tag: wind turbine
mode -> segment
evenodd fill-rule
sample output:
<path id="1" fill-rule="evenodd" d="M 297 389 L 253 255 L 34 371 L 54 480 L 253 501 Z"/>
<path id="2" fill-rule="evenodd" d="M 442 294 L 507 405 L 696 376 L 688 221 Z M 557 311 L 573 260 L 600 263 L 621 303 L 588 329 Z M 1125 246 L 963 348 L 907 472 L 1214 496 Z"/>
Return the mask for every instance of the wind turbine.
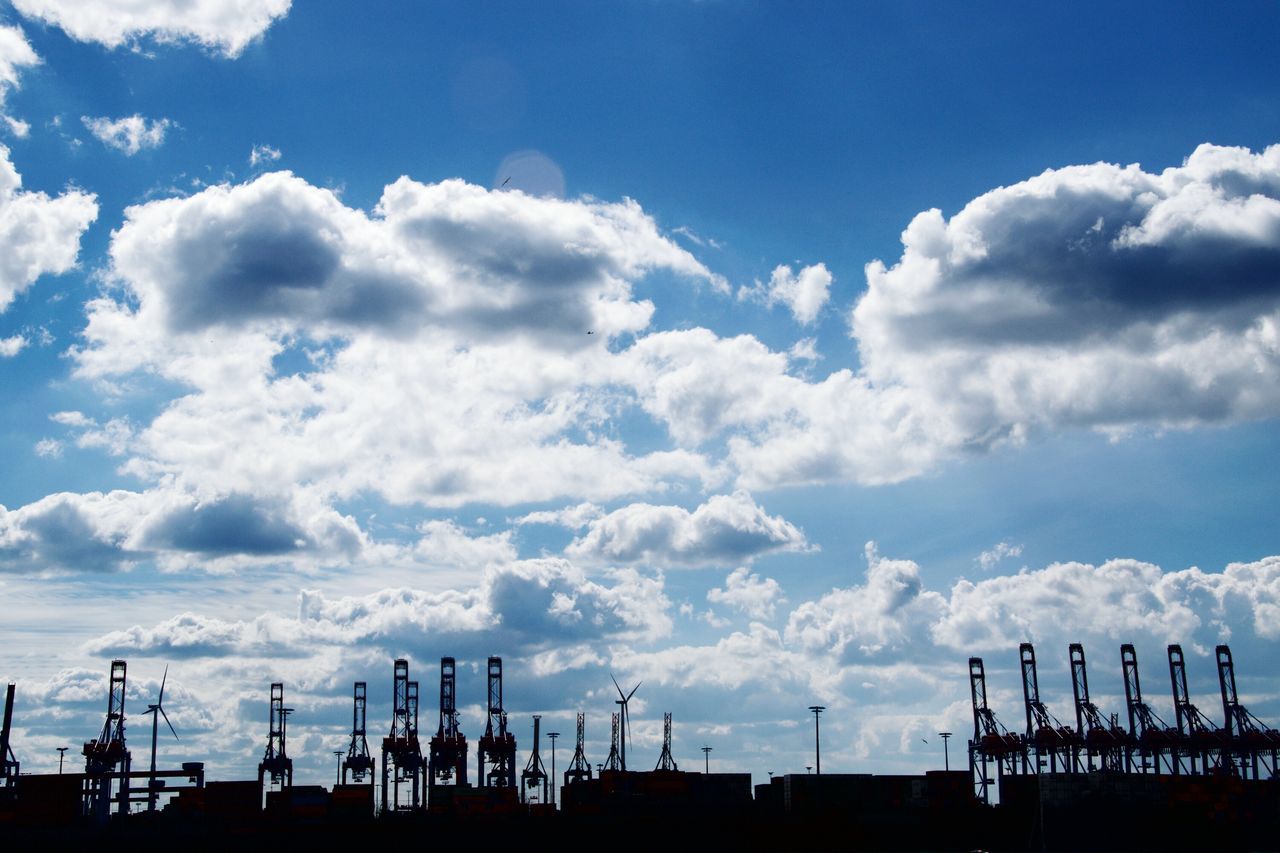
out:
<path id="1" fill-rule="evenodd" d="M 156 704 L 150 704 L 144 714 L 151 714 L 153 718 L 153 726 L 151 746 L 151 753 L 150 776 L 148 792 L 148 811 L 154 813 L 158 796 L 156 772 L 156 761 L 158 726 L 158 717 L 163 716 L 175 739 L 179 739 L 162 706 L 164 688 L 167 677 L 167 665 L 162 680 L 158 698 Z"/>
<path id="2" fill-rule="evenodd" d="M 615 703 L 621 705 L 622 721 L 622 728 L 620 761 L 622 771 L 626 772 L 626 743 L 629 737 L 629 712 L 628 703 L 642 682 L 638 682 L 630 692 L 624 695 L 616 680 L 611 674 L 611 678 L 621 699 Z"/>

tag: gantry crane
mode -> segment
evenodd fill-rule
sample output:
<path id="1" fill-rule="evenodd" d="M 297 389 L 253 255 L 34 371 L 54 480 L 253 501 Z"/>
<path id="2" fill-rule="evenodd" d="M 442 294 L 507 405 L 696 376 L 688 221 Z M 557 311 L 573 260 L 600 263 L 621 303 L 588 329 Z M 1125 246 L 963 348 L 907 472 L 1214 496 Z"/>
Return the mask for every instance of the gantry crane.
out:
<path id="1" fill-rule="evenodd" d="M 1106 718 L 1090 698 L 1085 657 L 1081 643 L 1070 643 L 1069 650 L 1077 728 L 1076 735 L 1079 743 L 1083 745 L 1084 766 L 1077 766 L 1077 770 L 1090 771 L 1098 769 L 1110 772 L 1123 772 L 1125 768 L 1125 758 L 1128 735 L 1119 725 L 1116 715 Z"/>
<path id="2" fill-rule="evenodd" d="M 1032 643 L 1021 643 L 1020 650 L 1022 679 L 1027 727 L 1025 737 L 1035 756 L 1034 766 L 1035 772 L 1069 772 L 1074 769 L 1077 744 L 1075 733 L 1068 727 L 1063 725 L 1047 708 L 1040 698 L 1035 653 Z"/>
<path id="3" fill-rule="evenodd" d="M 119 814 L 127 813 L 129 806 L 129 775 L 131 768 L 131 755 L 126 746 L 125 725 L 126 662 L 118 659 L 112 661 L 109 680 L 107 716 L 102 731 L 95 740 L 84 743 L 82 752 L 86 759 L 84 791 L 85 813 L 103 821 L 109 816 L 112 797 L 112 783 L 117 777 L 120 781 L 120 791 L 117 796 Z"/>
<path id="4" fill-rule="evenodd" d="M 349 776 L 355 783 L 363 783 L 367 776 L 371 785 L 373 780 L 374 761 L 369 752 L 366 734 L 366 712 L 367 706 L 366 681 L 354 682 L 353 701 L 353 723 L 350 743 L 346 756 L 342 762 L 342 779 L 344 784 L 348 783 Z"/>
<path id="5" fill-rule="evenodd" d="M 487 664 L 487 715 L 485 733 L 479 740 L 477 752 L 478 764 L 478 782 L 480 786 L 500 787 L 514 789 L 516 785 L 516 739 L 507 729 L 507 715 L 503 703 L 503 666 L 501 657 L 489 656 Z"/>
<path id="6" fill-rule="evenodd" d="M 389 735 L 382 740 L 381 807 L 385 813 L 403 809 L 416 810 L 421 806 L 421 782 L 425 768 L 418 737 L 418 683 L 408 679 L 408 663 L 406 659 L 395 659 L 393 674 L 393 720 Z M 410 784 L 410 800 L 403 808 L 400 803 L 400 790 L 403 783 Z"/>
<path id="7" fill-rule="evenodd" d="M 968 745 L 970 769 L 978 797 L 985 803 L 989 802 L 989 790 L 992 780 L 990 767 L 994 764 L 998 780 L 1007 774 L 1012 775 L 1026 771 L 1028 766 L 1026 741 L 1024 737 L 1011 733 L 998 720 L 988 705 L 984 666 L 981 657 L 969 657 L 971 693 L 974 719 L 974 734 Z"/>
<path id="8" fill-rule="evenodd" d="M 442 657 L 440 664 L 440 690 L 439 723 L 437 732 L 431 739 L 429 747 L 429 762 L 428 783 L 431 788 L 451 782 L 458 786 L 467 786 L 467 742 L 459 727 L 456 703 L 456 665 L 454 657 Z"/>
<path id="9" fill-rule="evenodd" d="M 1234 770 L 1247 779 L 1273 778 L 1280 769 L 1280 733 L 1264 724 L 1244 707 L 1238 700 L 1232 655 L 1228 645 L 1219 645 L 1215 648 L 1224 713 L 1224 732 L 1231 752 L 1234 756 Z"/>

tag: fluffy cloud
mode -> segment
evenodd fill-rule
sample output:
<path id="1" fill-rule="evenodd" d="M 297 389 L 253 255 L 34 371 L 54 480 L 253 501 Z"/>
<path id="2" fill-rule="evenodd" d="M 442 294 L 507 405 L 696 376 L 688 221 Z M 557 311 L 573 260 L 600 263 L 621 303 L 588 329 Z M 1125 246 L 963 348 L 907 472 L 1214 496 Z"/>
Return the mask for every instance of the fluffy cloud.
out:
<path id="1" fill-rule="evenodd" d="M 373 216 L 347 207 L 333 194 L 285 173 L 272 173 L 245 184 L 130 208 L 111 245 L 112 273 L 128 296 L 95 300 L 77 359 L 82 378 L 106 378 L 146 369 L 194 389 L 140 431 L 127 469 L 149 480 L 173 477 L 217 493 L 256 491 L 263 482 L 305 484 L 323 494 L 343 496 L 370 489 L 397 503 L 419 502 L 451 507 L 476 499 L 505 505 L 567 497 L 595 500 L 666 488 L 674 479 L 711 479 L 711 468 L 699 455 L 679 450 L 634 455 L 600 426 L 618 409 L 603 389 L 615 381 L 609 338 L 646 325 L 652 305 L 631 299 L 631 280 L 659 268 L 711 283 L 715 277 L 673 242 L 635 205 L 533 198 L 517 192 L 492 192 L 457 181 L 428 186 L 403 179 L 388 187 Z M 278 358 L 288 355 L 302 368 L 278 374 Z"/>
<path id="2" fill-rule="evenodd" d="M 405 588 L 384 590 L 365 596 L 331 598 L 318 591 L 302 591 L 295 619 L 267 613 L 248 620 L 227 620 L 185 613 L 148 628 L 136 626 L 92 639 L 85 648 L 93 654 L 159 653 L 188 656 L 315 654 L 320 647 L 361 645 L 398 649 L 409 647 L 427 652 L 446 640 L 461 653 L 479 657 L 497 648 L 531 652 L 584 641 L 650 641 L 670 634 L 669 605 L 660 579 L 649 579 L 631 571 L 611 572 L 604 582 L 592 580 L 564 560 L 527 560 L 485 569 L 479 584 L 468 589 L 431 593 Z"/>
<path id="3" fill-rule="evenodd" d="M 786 601 L 779 585 L 773 578 L 761 578 L 744 567 L 738 567 L 726 577 L 724 588 L 714 588 L 708 591 L 707 600 L 713 603 L 726 605 L 734 608 L 754 619 L 761 620 L 772 619 L 777 606 Z"/>
<path id="4" fill-rule="evenodd" d="M 790 616 L 786 630 L 786 640 L 804 648 L 828 650 L 839 656 L 850 654 L 861 657 L 877 654 L 887 649 L 898 651 L 916 643 L 946 608 L 942 596 L 924 589 L 918 565 L 912 561 L 889 559 L 879 555 L 874 542 L 866 545 L 867 572 L 865 585 L 835 590 L 817 600 L 801 604 Z"/>
<path id="5" fill-rule="evenodd" d="M 739 486 L 756 490 L 794 484 L 849 480 L 871 484 L 892 482 L 922 473 L 943 457 L 949 446 L 943 428 L 928 410 L 918 407 L 909 390 L 898 388 L 879 389 L 849 370 L 838 370 L 815 383 L 791 374 L 788 355 L 773 351 L 748 334 L 724 339 L 705 329 L 649 334 L 619 356 L 619 374 L 633 388 L 643 409 L 666 428 L 677 442 L 691 447 L 724 438 Z"/>
<path id="6" fill-rule="evenodd" d="M 737 297 L 741 299 L 756 299 L 771 305 L 781 303 L 789 309 L 797 321 L 807 325 L 815 321 L 819 313 L 828 301 L 830 286 L 834 278 L 823 263 L 802 268 L 799 273 L 795 273 L 789 265 L 779 265 L 774 269 L 768 283 L 758 283 L 753 288 L 741 288 Z"/>
<path id="7" fill-rule="evenodd" d="M 169 119 L 149 120 L 136 114 L 117 119 L 83 116 L 82 121 L 85 127 L 98 139 L 109 147 L 131 156 L 144 149 L 159 148 L 164 142 L 167 130 L 173 125 Z"/>
<path id="8" fill-rule="evenodd" d="M 904 254 L 890 269 L 875 261 L 867 266 L 868 291 L 853 312 L 852 325 L 867 378 L 879 388 L 910 388 L 914 406 L 949 424 L 958 443 L 981 448 L 1043 428 L 1070 426 L 1122 429 L 1141 424 L 1177 426 L 1275 416 L 1280 405 L 1280 145 L 1259 152 L 1202 144 L 1183 164 L 1157 174 L 1103 163 L 1054 170 L 976 198 L 948 221 L 937 209 L 919 214 L 903 233 Z"/>
<path id="9" fill-rule="evenodd" d="M 9 90 L 19 87 L 21 69 L 39 64 L 40 59 L 26 39 L 20 28 L 9 26 L 0 26 L 0 111 L 4 106 L 5 98 Z"/>
<path id="10" fill-rule="evenodd" d="M 98 209 L 95 196 L 78 190 L 68 190 L 54 199 L 42 192 L 21 191 L 21 178 L 9 158 L 9 150 L 0 144 L 0 312 L 4 312 L 17 294 L 25 291 L 40 275 L 64 273 L 75 265 L 80 236 L 97 217 Z"/>
<path id="11" fill-rule="evenodd" d="M 147 492 L 57 493 L 11 511 L 0 505 L 0 571 L 18 573 L 56 573 L 115 571 L 132 567 L 142 561 L 153 561 L 163 569 L 202 568 L 214 571 L 291 559 L 300 565 L 356 559 L 370 543 L 352 520 L 301 495 L 269 501 L 238 493 L 201 499 L 173 490 L 161 489 Z"/>
<path id="12" fill-rule="evenodd" d="M 11 357 L 15 356 L 30 343 L 24 335 L 17 335 L 6 338 L 0 338 L 0 357 Z"/>
<path id="13" fill-rule="evenodd" d="M 570 349 L 590 345 L 589 331 L 603 338 L 644 328 L 653 305 L 631 300 L 630 281 L 656 268 L 710 281 L 712 275 L 689 254 L 658 233 L 655 223 L 632 201 L 614 204 L 535 198 L 516 192 L 496 192 L 454 180 L 426 186 L 404 177 L 387 187 L 372 217 L 344 205 L 334 194 L 281 171 L 238 186 L 214 186 L 190 198 L 164 200 L 131 207 L 111 246 L 112 271 L 140 301 L 139 319 L 161 323 L 168 332 L 190 332 L 210 327 L 273 323 L 322 335 L 364 329 L 407 335 L 429 328 L 464 328 L 478 341 L 517 333 Z"/>
<path id="14" fill-rule="evenodd" d="M 292 0 L 162 0 L 141 4 L 128 0 L 14 0 L 13 6 L 23 15 L 60 28 L 77 41 L 97 42 L 113 49 L 149 36 L 161 43 L 193 42 L 231 57 L 238 56 L 250 42 L 257 38 L 276 20 L 286 16 Z"/>
<path id="15" fill-rule="evenodd" d="M 668 567 L 692 567 L 714 565 L 750 560 L 767 553 L 789 550 L 803 550 L 808 547 L 803 533 L 784 518 L 768 515 L 745 491 L 715 496 L 691 512 L 677 506 L 658 506 L 641 503 L 631 504 L 589 522 L 586 533 L 573 541 L 565 550 L 571 558 L 593 563 L 638 563 Z"/>

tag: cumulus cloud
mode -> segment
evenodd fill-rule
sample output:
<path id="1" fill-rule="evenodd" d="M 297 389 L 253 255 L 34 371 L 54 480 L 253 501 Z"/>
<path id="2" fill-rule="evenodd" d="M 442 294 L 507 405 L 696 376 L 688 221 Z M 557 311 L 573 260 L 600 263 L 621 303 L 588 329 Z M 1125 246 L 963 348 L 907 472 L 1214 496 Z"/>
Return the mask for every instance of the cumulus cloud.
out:
<path id="1" fill-rule="evenodd" d="M 10 511 L 0 505 L 0 571 L 12 573 L 71 573 L 119 571 L 149 560 L 164 570 L 199 568 L 216 571 L 251 565 L 278 562 L 287 556 L 301 565 L 356 559 L 370 543 L 352 519 L 301 495 L 271 501 L 246 495 L 232 494 L 202 498 L 166 488 L 143 492 L 118 490 L 107 493 L 57 493 Z M 56 445 L 46 446 L 53 455 Z"/>
<path id="2" fill-rule="evenodd" d="M 40 59 L 27 40 L 22 30 L 17 27 L 0 25 L 0 111 L 2 111 L 8 91 L 17 88 L 20 82 L 21 69 L 39 64 Z M 14 127 L 12 119 L 9 124 Z M 19 136 L 26 135 L 18 132 Z"/>
<path id="3" fill-rule="evenodd" d="M 128 156 L 132 156 L 144 149 L 156 149 L 164 143 L 167 130 L 174 124 L 168 119 L 148 120 L 140 115 L 135 114 L 117 119 L 82 116 L 82 123 L 95 137 L 109 147 L 122 152 Z"/>
<path id="4" fill-rule="evenodd" d="M 471 536 L 453 521 L 445 520 L 432 520 L 419 525 L 418 529 L 422 536 L 415 544 L 413 549 L 415 557 L 430 565 L 480 569 L 486 566 L 513 562 L 517 555 L 510 530 L 486 536 Z"/>
<path id="5" fill-rule="evenodd" d="M 670 634 L 671 624 L 661 580 L 644 577 L 630 570 L 611 572 L 603 581 L 591 580 L 565 560 L 541 559 L 488 567 L 475 587 L 434 593 L 405 588 L 383 590 L 368 595 L 333 598 L 313 589 L 301 592 L 295 618 L 268 613 L 246 620 L 229 620 L 185 613 L 150 627 L 136 626 L 101 636 L 87 643 L 86 650 L 98 654 L 149 652 L 195 656 L 294 654 L 324 646 L 368 646 L 435 650 L 444 639 L 461 652 L 480 656 L 495 649 L 522 649 L 526 653 L 587 641 L 650 641 Z M 560 662 L 567 668 L 583 665 L 572 656 Z"/>
<path id="6" fill-rule="evenodd" d="M 833 277 L 824 264 L 818 264 L 804 267 L 796 274 L 789 265 L 779 265 L 774 269 L 768 283 L 758 283 L 750 288 L 740 288 L 738 299 L 756 299 L 770 305 L 783 304 L 789 309 L 796 320 L 805 325 L 813 323 L 828 300 Z"/>
<path id="7" fill-rule="evenodd" d="M 530 197 L 518 192 L 494 192 L 456 180 L 426 186 L 404 177 L 387 187 L 372 216 L 345 206 L 331 191 L 312 186 L 286 172 L 266 174 L 245 185 L 211 187 L 189 198 L 155 201 L 130 208 L 111 245 L 112 272 L 140 300 L 139 319 L 162 323 L 169 332 L 189 332 L 211 326 L 277 322 L 290 328 L 326 334 L 332 330 L 376 329 L 406 334 L 428 327 L 464 327 L 481 337 L 524 333 L 571 348 L 589 345 L 588 330 L 604 337 L 641 330 L 648 322 L 653 306 L 631 300 L 630 281 L 655 268 L 709 280 L 711 274 L 693 257 L 661 235 L 653 221 L 633 202 L 611 204 Z"/>
<path id="8" fill-rule="evenodd" d="M 514 523 L 518 525 L 535 524 L 544 524 L 564 527 L 574 531 L 584 528 L 592 521 L 602 517 L 605 513 L 602 508 L 594 504 L 588 502 L 557 510 L 537 511 L 526 514 L 515 519 Z"/>
<path id="9" fill-rule="evenodd" d="M 1181 165 L 1156 173 L 1103 163 L 1058 169 L 978 197 L 948 220 L 936 209 L 919 214 L 903 233 L 903 256 L 890 268 L 877 261 L 866 266 L 868 290 L 853 312 L 852 327 L 866 375 L 876 386 L 910 388 L 916 407 L 949 424 L 956 444 L 980 448 L 1027 435 L 1031 430 L 1069 426 L 1122 429 L 1137 425 L 1180 426 L 1275 416 L 1280 406 L 1280 145 L 1260 152 L 1204 144 Z"/>
<path id="10" fill-rule="evenodd" d="M 597 500 L 667 488 L 675 479 L 711 480 L 711 466 L 697 454 L 673 449 L 634 455 L 602 426 L 618 408 L 609 339 L 646 325 L 653 305 L 631 298 L 632 281 L 657 268 L 707 282 L 712 276 L 697 260 L 663 236 L 635 202 L 564 201 L 488 190 L 456 181 L 427 186 L 403 178 L 387 188 L 373 215 L 347 207 L 333 194 L 285 173 L 271 173 L 244 185 L 213 187 L 189 198 L 158 201 L 130 208 L 111 245 L 111 272 L 126 296 L 91 301 L 84 345 L 74 351 L 80 377 L 99 379 L 145 369 L 192 388 L 140 432 L 128 470 L 156 482 L 170 475 L 218 492 L 250 492 L 263 482 L 308 483 L 324 494 L 349 495 L 368 488 L 393 501 L 452 506 L 474 500 L 508 504 L 559 499 Z M 305 356 L 307 368 L 277 374 L 277 357 L 289 350 Z"/>
<path id="11" fill-rule="evenodd" d="M 713 588 L 707 592 L 707 600 L 713 603 L 726 605 L 738 610 L 753 619 L 761 620 L 772 619 L 779 604 L 785 603 L 786 599 L 778 583 L 772 578 L 761 578 L 744 567 L 738 567 L 726 577 L 724 588 Z"/>
<path id="12" fill-rule="evenodd" d="M 740 491 L 729 495 L 716 495 L 691 512 L 677 506 L 659 506 L 643 503 L 630 504 L 588 523 L 586 533 L 574 540 L 564 551 L 571 558 L 593 563 L 637 563 L 667 567 L 692 567 L 717 565 L 748 560 L 773 552 L 805 550 L 808 546 L 802 531 L 781 517 L 768 515 L 748 493 Z"/>
<path id="13" fill-rule="evenodd" d="M 192 42 L 232 58 L 237 56 L 279 18 L 283 18 L 290 9 L 291 0 L 166 0 L 141 4 L 128 0 L 14 0 L 13 6 L 20 14 L 60 28 L 76 41 L 100 43 L 110 48 L 137 44 L 141 39 L 149 37 L 165 44 Z"/>
<path id="14" fill-rule="evenodd" d="M 21 191 L 21 178 L 9 158 L 9 150 L 0 144 L 0 313 L 6 310 L 16 296 L 24 291 L 42 275 L 64 273 L 75 265 L 80 236 L 97 217 L 98 209 L 95 196 L 78 190 L 68 190 L 54 199 L 42 192 Z"/>
<path id="15" fill-rule="evenodd" d="M 869 484 L 897 482 L 926 472 L 950 457 L 1021 441 L 1038 432 L 1083 427 L 1119 434 L 1137 427 L 1170 428 L 1274 417 L 1280 409 L 1280 220 L 1280 145 L 1258 152 L 1204 145 L 1182 165 L 1156 173 L 1105 164 L 1064 168 L 982 195 L 947 221 L 938 210 L 919 214 L 903 234 L 904 254 L 891 268 L 877 261 L 867 266 L 868 291 L 853 310 L 851 328 L 860 359 L 859 370 L 839 369 L 814 382 L 790 373 L 793 360 L 747 335 L 723 339 L 704 329 L 650 334 L 620 355 L 620 367 L 644 410 L 685 447 L 724 440 L 737 486 L 751 489 L 848 480 Z"/>
<path id="16" fill-rule="evenodd" d="M 867 567 L 865 584 L 832 591 L 820 599 L 802 604 L 791 613 L 786 630 L 786 640 L 804 648 L 829 650 L 841 656 L 851 653 L 863 657 L 879 653 L 888 648 L 899 650 L 915 643 L 939 617 L 945 606 L 942 596 L 924 589 L 918 565 L 914 561 L 884 558 L 878 552 L 872 541 L 865 548 Z"/>
<path id="17" fill-rule="evenodd" d="M 28 339 L 22 335 L 17 335 L 6 338 L 0 338 L 0 358 L 13 357 L 23 350 L 29 343 Z"/>

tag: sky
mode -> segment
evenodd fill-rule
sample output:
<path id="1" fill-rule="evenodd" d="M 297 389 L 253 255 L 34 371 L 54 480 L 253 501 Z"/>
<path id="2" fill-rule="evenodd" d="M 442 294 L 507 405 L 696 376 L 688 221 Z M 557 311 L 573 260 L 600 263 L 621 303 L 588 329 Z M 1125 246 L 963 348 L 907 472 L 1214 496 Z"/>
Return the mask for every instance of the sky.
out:
<path id="1" fill-rule="evenodd" d="M 392 659 L 405 656 L 423 691 L 422 731 L 434 732 L 439 658 L 457 657 L 461 731 L 482 735 L 485 657 L 504 657 L 507 709 L 525 761 L 534 713 L 568 742 L 583 710 L 589 759 L 604 761 L 616 679 L 635 693 L 630 765 L 657 763 L 664 711 L 673 713 L 676 762 L 752 774 L 803 772 L 813 757 L 811 705 L 823 704 L 822 753 L 826 772 L 918 773 L 943 766 L 941 730 L 957 763 L 972 727 L 967 657 L 984 657 L 992 708 L 1011 730 L 1023 729 L 1018 643 L 1036 643 L 1042 696 L 1059 719 L 1074 722 L 1066 645 L 1084 643 L 1094 701 L 1107 713 L 1124 711 L 1118 646 L 1135 643 L 1154 710 L 1172 720 L 1164 646 L 1183 644 L 1195 703 L 1220 719 L 1213 646 L 1231 643 L 1242 701 L 1263 720 L 1280 721 L 1280 551 L 1274 514 L 1280 490 L 1280 9 L 1274 2 L 1209 5 L 810 2 L 292 3 L 288 0 L 7 0 L 0 7 L 0 677 L 18 684 L 13 746 L 25 772 L 48 772 L 103 727 L 110 660 L 128 659 L 127 733 L 137 762 L 146 759 L 146 710 L 167 670 L 165 709 L 181 740 L 162 739 L 160 764 L 205 760 L 211 779 L 252 778 L 266 745 L 269 683 L 284 682 L 297 782 L 327 783 L 349 738 L 352 682 L 368 681 L 370 741 L 391 727 Z"/>

